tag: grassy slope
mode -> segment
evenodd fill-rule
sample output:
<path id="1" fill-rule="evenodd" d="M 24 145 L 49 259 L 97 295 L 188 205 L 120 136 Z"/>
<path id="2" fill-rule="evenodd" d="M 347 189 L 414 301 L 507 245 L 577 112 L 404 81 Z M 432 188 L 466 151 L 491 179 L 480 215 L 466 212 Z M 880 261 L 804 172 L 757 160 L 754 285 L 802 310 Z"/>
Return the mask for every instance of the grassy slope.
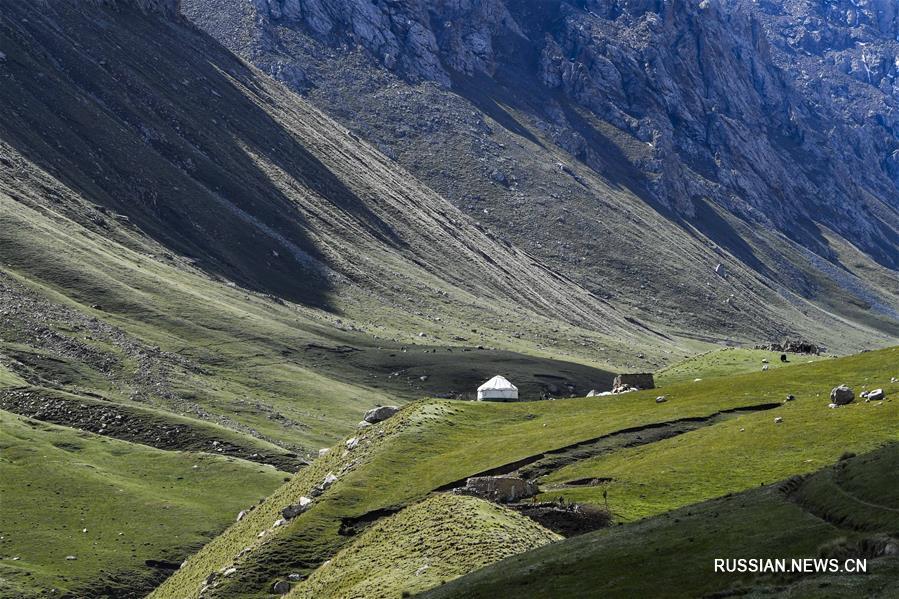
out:
<path id="1" fill-rule="evenodd" d="M 626 525 L 578 537 L 510 558 L 425 594 L 429 597 L 487 598 L 527 596 L 557 598 L 591 596 L 618 597 L 694 597 L 720 593 L 743 595 L 752 590 L 751 596 L 816 597 L 895 597 L 899 589 L 899 557 L 870 560 L 868 576 L 833 575 L 811 576 L 713 574 L 714 558 L 786 558 L 842 555 L 826 549 L 842 538 L 851 545 L 861 538 L 876 538 L 880 532 L 899 532 L 899 468 L 899 444 L 892 445 L 815 474 L 799 488 L 800 502 L 788 500 L 777 487 L 766 487 L 718 499 Z M 838 526 L 814 515 L 824 509 L 833 521 L 846 514 L 865 527 L 864 532 Z"/>
<path id="2" fill-rule="evenodd" d="M 24 380 L 8 369 L 1 364 L 0 365 L 0 388 L 7 387 L 14 387 L 26 384 Z"/>
<path id="3" fill-rule="evenodd" d="M 486 501 L 471 497 L 440 494 L 405 509 L 393 516 L 379 522 L 361 534 L 326 565 L 320 568 L 306 581 L 297 586 L 291 596 L 309 598 L 319 597 L 340 598 L 351 597 L 394 598 L 403 593 L 419 592 L 509 556 L 556 541 L 562 538 L 516 512 Z"/>
<path id="4" fill-rule="evenodd" d="M 798 398 L 776 410 L 742 415 L 693 432 L 652 444 L 631 448 L 571 465 L 551 474 L 545 482 L 555 483 L 586 478 L 612 477 L 614 481 L 606 485 L 564 490 L 563 494 L 571 500 L 603 503 L 603 493 L 607 491 L 610 508 L 619 519 L 628 520 L 662 512 L 678 507 L 779 480 L 793 474 L 810 472 L 835 461 L 844 451 L 866 452 L 885 440 L 899 440 L 899 402 L 896 398 L 899 385 L 889 383 L 899 364 L 899 347 L 886 350 L 777 370 L 672 386 L 666 389 L 669 403 L 685 402 L 710 394 L 721 396 L 751 395 L 761 401 L 781 401 L 789 392 Z M 885 402 L 858 402 L 833 410 L 827 408 L 830 388 L 845 382 L 860 392 L 864 386 L 885 388 L 888 398 Z M 783 417 L 783 423 L 774 424 L 775 416 Z"/>
<path id="5" fill-rule="evenodd" d="M 108 584 L 120 592 L 151 586 L 155 574 L 143 565 L 148 559 L 178 562 L 232 521 L 237 512 L 272 492 L 283 480 L 284 474 L 271 467 L 207 454 L 167 452 L 22 418 L 0 410 L 0 439 L 2 443 L 0 510 L 2 526 L 0 546 L 0 594 L 7 596 L 50 588 L 74 590 Z M 128 571 L 127 580 L 113 580 Z M 75 561 L 66 560 L 67 555 L 77 556 Z"/>
<path id="6" fill-rule="evenodd" d="M 160 588 L 153 597 L 179 599 L 195 596 L 203 579 L 211 572 L 231 565 L 235 554 L 248 545 L 256 548 L 237 563 L 238 571 L 221 590 L 222 595 L 260 593 L 289 570 L 307 573 L 338 551 L 348 540 L 338 534 L 342 518 L 355 518 L 385 508 L 406 506 L 424 498 L 429 491 L 470 475 L 552 449 L 635 426 L 694 416 L 706 416 L 724 409 L 775 401 L 790 380 L 841 378 L 848 372 L 882 378 L 894 361 L 895 350 L 884 350 L 849 358 L 802 365 L 759 375 L 755 374 L 671 388 L 669 403 L 655 404 L 656 391 L 638 392 L 619 396 L 531 403 L 501 404 L 437 401 L 412 404 L 391 420 L 361 434 L 361 447 L 345 454 L 339 448 L 303 471 L 283 488 L 248 521 L 237 524 L 190 559 L 187 565 Z M 258 543 L 256 536 L 276 519 L 278 510 L 305 493 L 328 472 L 346 469 L 339 482 L 307 512 Z M 895 430 L 884 430 L 855 441 L 846 436 L 847 444 L 861 447 L 895 437 Z M 777 467 L 786 472 L 778 478 L 818 468 L 800 462 Z M 896 402 L 885 402 L 879 413 L 869 412 L 875 423 L 894 413 Z M 769 423 L 779 410 L 762 414 Z M 736 483 L 727 492 L 746 488 Z M 592 501 L 602 504 L 602 498 L 590 497 Z"/>
<path id="7" fill-rule="evenodd" d="M 655 373 L 655 381 L 658 386 L 663 387 L 678 383 L 691 382 L 697 378 L 709 378 L 761 371 L 763 366 L 763 360 L 768 360 L 769 370 L 800 363 L 825 359 L 823 356 L 788 354 L 789 362 L 783 364 L 780 360 L 781 352 L 736 348 L 726 348 L 691 357 L 663 369 Z"/>
<path id="8" fill-rule="evenodd" d="M 175 449 L 224 453 L 264 464 L 269 464 L 286 471 L 295 471 L 301 464 L 298 457 L 279 446 L 211 422 L 177 415 L 167 411 L 136 405 L 118 403 L 51 389 L 25 386 L 0 394 L 0 409 L 35 418 L 43 421 L 106 435 L 114 438 L 153 446 L 162 449 Z"/>

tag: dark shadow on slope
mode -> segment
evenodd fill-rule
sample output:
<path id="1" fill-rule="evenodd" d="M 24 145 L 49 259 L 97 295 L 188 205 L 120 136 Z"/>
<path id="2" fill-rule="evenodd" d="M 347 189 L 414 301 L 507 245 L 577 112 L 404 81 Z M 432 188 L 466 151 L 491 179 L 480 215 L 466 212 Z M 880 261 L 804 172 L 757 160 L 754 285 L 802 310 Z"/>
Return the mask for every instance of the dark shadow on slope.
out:
<path id="1" fill-rule="evenodd" d="M 42 12 L 25 3 L 5 3 L 0 30 L 9 75 L 0 88 L 0 133 L 17 151 L 92 202 L 127 216 L 138 228 L 172 250 L 195 259 L 203 269 L 246 286 L 314 306 L 328 308 L 328 262 L 309 235 L 309 223 L 293 200 L 313 192 L 335 207 L 335 217 L 350 223 L 355 234 L 364 232 L 391 246 L 402 247 L 402 241 L 348 186 L 303 145 L 309 142 L 273 118 L 266 108 L 282 99 L 270 97 L 254 72 L 205 33 L 130 9 L 110 10 L 55 4 Z M 251 153 L 279 169 L 280 186 L 252 158 Z"/>

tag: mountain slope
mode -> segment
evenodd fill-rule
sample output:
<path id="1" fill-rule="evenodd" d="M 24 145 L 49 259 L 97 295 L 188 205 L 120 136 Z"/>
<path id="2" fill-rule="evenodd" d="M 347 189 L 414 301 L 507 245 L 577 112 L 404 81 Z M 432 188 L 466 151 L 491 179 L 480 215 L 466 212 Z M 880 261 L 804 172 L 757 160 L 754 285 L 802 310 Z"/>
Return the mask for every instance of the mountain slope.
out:
<path id="1" fill-rule="evenodd" d="M 347 431 L 365 407 L 391 399 L 384 391 L 408 400 L 425 392 L 457 394 L 493 371 L 521 372 L 528 392 L 537 395 L 550 387 L 532 374 L 567 370 L 576 380 L 559 380 L 585 388 L 609 384 L 610 374 L 592 365 L 617 364 L 644 368 L 683 351 L 673 341 L 629 322 L 602 300 L 481 228 L 382 156 L 169 11 L 153 12 L 153 4 L 28 4 L 4 2 L 0 33 L 4 59 L 0 65 L 0 250 L 3 272 L 3 363 L 36 385 L 67 386 L 192 414 L 309 451 Z M 552 361 L 559 356 L 589 364 L 583 367 Z M 454 359 L 453 350 L 473 352 Z"/>
<path id="2" fill-rule="evenodd" d="M 802 335 L 829 345 L 872 342 L 881 335 L 896 336 L 899 251 L 896 183 L 885 165 L 892 150 L 890 110 L 864 117 L 877 134 L 854 129 L 854 121 L 820 107 L 775 64 L 762 26 L 752 12 L 721 2 L 503 2 L 417 2 L 371 3 L 341 0 L 230 3 L 217 0 L 186 0 L 182 7 L 188 18 L 358 132 L 453 202 L 496 232 L 655 328 L 680 334 L 747 339 Z M 830 119 L 846 145 L 827 143 L 821 124 Z M 724 281 L 712 271 L 721 262 L 730 275 Z"/>

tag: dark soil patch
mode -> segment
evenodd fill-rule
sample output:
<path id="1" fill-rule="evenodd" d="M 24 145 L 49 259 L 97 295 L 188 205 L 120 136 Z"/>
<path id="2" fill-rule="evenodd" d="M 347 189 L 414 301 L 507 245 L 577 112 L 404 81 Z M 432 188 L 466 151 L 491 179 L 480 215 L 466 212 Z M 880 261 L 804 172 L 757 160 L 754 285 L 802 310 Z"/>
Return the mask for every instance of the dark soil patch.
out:
<path id="1" fill-rule="evenodd" d="M 607 511 L 595 507 L 576 504 L 561 504 L 553 502 L 531 503 L 524 503 L 507 506 L 534 520 L 546 528 L 566 537 L 576 536 L 604 528 L 610 525 L 612 520 L 611 515 Z"/>
<path id="2" fill-rule="evenodd" d="M 341 519 L 341 524 L 339 530 L 339 534 L 343 536 L 355 536 L 372 524 L 380 519 L 393 515 L 401 510 L 403 506 L 392 506 L 371 511 L 357 517 L 345 517 Z"/>

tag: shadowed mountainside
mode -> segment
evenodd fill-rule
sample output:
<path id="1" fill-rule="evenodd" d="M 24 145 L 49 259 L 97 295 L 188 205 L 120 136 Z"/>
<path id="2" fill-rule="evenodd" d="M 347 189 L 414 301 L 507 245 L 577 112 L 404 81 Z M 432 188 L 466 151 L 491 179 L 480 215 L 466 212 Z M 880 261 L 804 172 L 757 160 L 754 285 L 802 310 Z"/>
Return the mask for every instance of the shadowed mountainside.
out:
<path id="1" fill-rule="evenodd" d="M 804 335 L 828 345 L 879 334 L 850 329 L 872 327 L 891 337 L 897 335 L 898 196 L 891 155 L 897 150 L 892 89 L 875 90 L 885 100 L 828 103 L 826 88 L 810 95 L 781 64 L 756 8 L 721 2 L 517 2 L 364 2 L 345 0 L 225 2 L 220 0 L 184 0 L 183 11 L 189 19 L 344 123 L 486 226 L 656 329 L 711 338 L 776 338 L 787 334 Z M 712 272 L 719 262 L 726 267 L 726 281 Z M 789 22 L 800 22 L 805 14 L 798 9 Z M 826 60 L 814 72 L 827 76 Z"/>

